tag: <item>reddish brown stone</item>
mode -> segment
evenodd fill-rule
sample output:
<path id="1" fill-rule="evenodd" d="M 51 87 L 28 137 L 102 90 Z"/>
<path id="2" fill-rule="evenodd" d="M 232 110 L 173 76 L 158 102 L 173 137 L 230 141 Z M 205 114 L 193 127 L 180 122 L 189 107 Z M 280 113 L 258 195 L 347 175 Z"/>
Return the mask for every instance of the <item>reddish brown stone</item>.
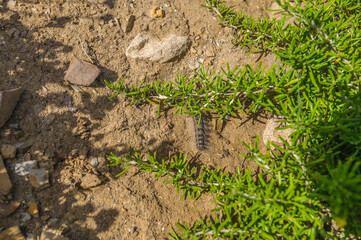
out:
<path id="1" fill-rule="evenodd" d="M 66 72 L 64 79 L 69 82 L 76 85 L 87 86 L 91 85 L 96 78 L 97 78 L 100 73 L 100 70 L 94 65 L 84 61 L 80 60 L 75 57 L 74 56 L 67 71 Z"/>
<path id="2" fill-rule="evenodd" d="M 15 108 L 18 101 L 23 91 L 22 87 L 18 87 L 20 88 L 12 89 L 13 90 L 0 91 L 0 127 L 2 127 L 10 117 L 12 113 Z"/>

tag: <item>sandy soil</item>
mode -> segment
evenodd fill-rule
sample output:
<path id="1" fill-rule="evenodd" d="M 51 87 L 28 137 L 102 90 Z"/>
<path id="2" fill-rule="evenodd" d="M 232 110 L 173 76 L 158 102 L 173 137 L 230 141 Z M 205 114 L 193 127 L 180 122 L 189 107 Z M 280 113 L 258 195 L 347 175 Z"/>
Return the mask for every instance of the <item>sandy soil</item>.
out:
<path id="1" fill-rule="evenodd" d="M 139 84 L 142 80 L 148 83 L 159 79 L 163 81 L 173 79 L 178 71 L 192 76 L 194 63 L 202 60 L 217 72 L 229 62 L 230 66 L 258 63 L 259 54 L 246 57 L 247 50 L 232 46 L 232 30 L 221 27 L 215 14 L 200 6 L 205 3 L 200 0 L 165 1 L 153 0 L 63 0 L 43 1 L 35 0 L 19 1 L 12 10 L 5 7 L 7 1 L 0 0 L 0 52 L 0 91 L 21 86 L 26 89 L 12 116 L 4 127 L 0 129 L 0 144 L 27 141 L 33 143 L 29 151 L 31 158 L 38 161 L 39 166 L 50 171 L 51 187 L 41 190 L 34 189 L 26 178 L 15 174 L 14 164 L 23 161 L 22 154 L 5 162 L 14 187 L 13 199 L 22 203 L 19 209 L 8 217 L 0 220 L 0 227 L 20 226 L 24 234 L 39 236 L 45 227 L 60 229 L 65 237 L 72 239 L 164 239 L 176 222 L 191 223 L 200 218 L 204 218 L 215 205 L 211 201 L 213 196 L 205 195 L 195 202 L 189 199 L 183 200 L 172 186 L 164 184 L 166 176 L 157 180 L 152 176 L 133 169 L 119 178 L 114 177 L 121 169 L 107 167 L 106 155 L 111 152 L 123 156 L 131 146 L 145 153 L 156 152 L 160 158 L 167 157 L 172 153 L 181 151 L 187 153 L 195 166 L 220 167 L 229 172 L 234 172 L 237 166 L 246 167 L 257 165 L 243 160 L 237 153 L 247 153 L 241 142 L 253 141 L 257 134 L 263 134 L 265 119 L 260 116 L 244 116 L 229 119 L 221 133 L 216 132 L 213 124 L 215 116 L 207 115 L 205 119 L 207 131 L 207 151 L 196 151 L 191 135 L 184 132 L 187 116 L 174 114 L 174 110 L 164 111 L 158 118 L 153 105 L 129 106 L 130 100 L 120 96 L 110 100 L 111 91 L 106 88 L 103 80 L 115 81 L 124 78 L 127 83 Z M 126 58 L 125 50 L 131 41 L 141 31 L 149 32 L 161 38 L 173 33 L 177 35 L 188 36 L 192 45 L 185 55 L 169 63 L 158 63 Z M 90 87 L 81 87 L 82 93 L 73 90 L 64 80 L 64 75 L 72 56 L 87 60 L 80 42 L 103 73 Z M 256 17 L 266 16 L 265 8 L 271 6 L 272 0 L 231 0 L 226 3 Z M 90 189 L 82 189 L 79 184 L 86 173 L 96 174 L 103 181 L 100 186 Z M 27 212 L 30 201 L 37 201 L 41 215 L 25 222 L 21 220 L 21 213 Z M 151 18 L 148 13 L 153 6 L 163 7 L 165 18 Z M 135 16 L 134 28 L 126 34 L 122 29 L 131 13 Z M 69 111 L 63 100 L 67 96 L 72 98 L 76 112 Z M 98 157 L 99 166 L 95 168 L 88 163 L 94 157 Z M 19 124 L 19 130 L 12 127 L 14 123 Z M 49 218 L 58 220 L 49 223 Z"/>

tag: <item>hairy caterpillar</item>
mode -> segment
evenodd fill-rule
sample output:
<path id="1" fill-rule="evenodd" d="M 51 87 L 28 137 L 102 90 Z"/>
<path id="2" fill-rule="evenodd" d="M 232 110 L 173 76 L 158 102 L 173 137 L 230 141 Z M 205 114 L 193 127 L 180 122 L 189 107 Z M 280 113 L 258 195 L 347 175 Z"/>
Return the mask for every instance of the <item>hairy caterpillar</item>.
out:
<path id="1" fill-rule="evenodd" d="M 196 117 L 194 117 L 195 136 L 196 140 L 196 146 L 198 150 L 204 150 L 205 148 L 205 128 L 203 120 L 198 114 Z"/>

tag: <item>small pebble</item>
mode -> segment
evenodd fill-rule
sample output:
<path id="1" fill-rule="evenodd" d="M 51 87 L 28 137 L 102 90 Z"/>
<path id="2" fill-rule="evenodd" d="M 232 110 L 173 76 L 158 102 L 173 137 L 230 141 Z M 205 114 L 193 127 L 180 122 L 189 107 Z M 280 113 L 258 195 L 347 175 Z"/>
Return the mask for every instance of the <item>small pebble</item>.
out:
<path id="1" fill-rule="evenodd" d="M 86 197 L 85 194 L 84 194 L 81 192 L 77 190 L 74 190 L 73 193 L 74 199 L 82 201 L 84 201 Z"/>
<path id="2" fill-rule="evenodd" d="M 58 218 L 52 217 L 48 220 L 47 224 L 51 227 L 56 226 L 60 221 Z"/>
<path id="3" fill-rule="evenodd" d="M 6 144 L 4 144 L 3 146 L 2 144 L 1 150 L 1 154 L 4 159 L 13 158 L 16 156 L 16 150 L 17 150 L 15 146 Z"/>
<path id="4" fill-rule="evenodd" d="M 39 214 L 38 207 L 36 202 L 31 202 L 29 206 L 29 213 L 33 216 L 38 216 Z"/>
<path id="5" fill-rule="evenodd" d="M 20 216 L 21 216 L 21 220 L 22 222 L 26 222 L 30 220 L 31 220 L 31 215 L 28 213 L 21 213 Z"/>
<path id="6" fill-rule="evenodd" d="M 99 165 L 98 158 L 96 157 L 92 157 L 90 160 L 90 165 L 94 167 L 97 167 Z"/>
<path id="7" fill-rule="evenodd" d="M 7 3 L 7 5 L 6 5 L 8 9 L 14 9 L 16 6 L 17 1 L 13 0 L 9 0 Z"/>
<path id="8" fill-rule="evenodd" d="M 214 51 L 212 49 L 208 48 L 205 53 L 207 57 L 214 57 L 215 55 Z"/>
<path id="9" fill-rule="evenodd" d="M 16 129 L 14 130 L 19 129 L 19 124 L 17 123 L 11 123 L 13 124 L 9 124 L 10 128 L 14 129 Z"/>

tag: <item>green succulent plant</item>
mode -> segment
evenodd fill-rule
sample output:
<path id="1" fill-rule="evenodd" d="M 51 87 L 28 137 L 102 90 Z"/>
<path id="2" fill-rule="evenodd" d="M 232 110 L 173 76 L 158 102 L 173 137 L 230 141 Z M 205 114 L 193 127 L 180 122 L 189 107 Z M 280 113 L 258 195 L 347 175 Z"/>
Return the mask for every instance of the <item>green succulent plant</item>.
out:
<path id="1" fill-rule="evenodd" d="M 206 111 L 216 111 L 221 119 L 238 111 L 251 112 L 266 111 L 282 117 L 292 131 L 289 142 L 282 139 L 283 145 L 268 143 L 266 153 L 260 153 L 258 142 L 244 143 L 250 153 L 242 156 L 255 161 L 264 171 L 252 178 L 250 168 L 243 173 L 239 168 L 237 174 L 229 174 L 219 169 L 213 170 L 204 165 L 199 175 L 188 164 L 186 155 L 182 154 L 167 161 L 148 154 L 146 162 L 140 153 L 132 148 L 128 157 L 109 156 L 112 165 L 120 164 L 126 168 L 121 174 L 134 165 L 142 171 L 154 173 L 156 178 L 167 174 L 171 183 L 186 196 L 196 199 L 204 192 L 212 193 L 218 206 L 215 210 L 219 217 L 190 224 L 177 224 L 178 230 L 172 230 L 169 236 L 175 239 L 281 239 L 323 239 L 360 238 L 361 233 L 361 96 L 359 91 L 361 66 L 361 3 L 357 0 L 339 0 L 327 1 L 315 0 L 290 2 L 277 0 L 283 15 L 282 19 L 255 19 L 216 0 L 206 0 L 204 7 L 217 14 L 222 25 L 234 29 L 234 45 L 274 55 L 280 60 L 267 71 L 260 64 L 255 71 L 252 66 L 221 69 L 223 74 L 216 74 L 203 67 L 196 71 L 196 76 L 190 79 L 179 73 L 174 81 L 157 82 L 147 85 L 127 86 L 124 81 L 114 83 L 106 82 L 107 86 L 114 91 L 114 95 L 123 94 L 137 102 L 155 101 L 176 108 L 178 113 L 201 115 Z M 289 18 L 293 22 L 285 24 Z M 271 151 L 271 144 L 276 149 Z"/>

